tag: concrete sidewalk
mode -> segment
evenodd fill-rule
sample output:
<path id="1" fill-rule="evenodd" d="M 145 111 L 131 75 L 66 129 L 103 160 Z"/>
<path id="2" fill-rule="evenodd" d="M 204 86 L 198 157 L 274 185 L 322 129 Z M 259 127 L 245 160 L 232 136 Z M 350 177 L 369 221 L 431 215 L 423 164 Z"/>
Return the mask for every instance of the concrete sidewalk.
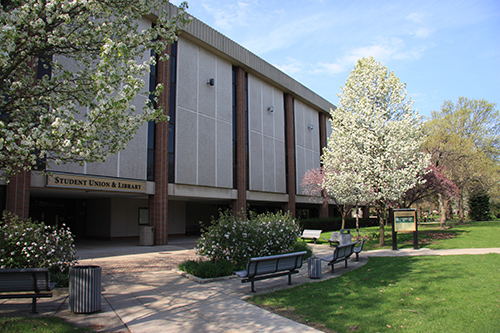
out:
<path id="1" fill-rule="evenodd" d="M 93 264 L 103 267 L 102 286 L 102 308 L 100 312 L 89 314 L 74 314 L 69 311 L 67 290 L 58 291 L 53 298 L 39 300 L 38 305 L 39 313 L 35 316 L 59 316 L 77 325 L 91 326 L 98 331 L 107 332 L 300 332 L 318 332 L 317 330 L 272 313 L 245 302 L 246 297 L 252 296 L 249 283 L 242 284 L 240 279 L 234 278 L 202 284 L 190 280 L 173 270 L 178 263 L 188 258 L 196 258 L 193 242 L 172 242 L 169 246 L 141 247 L 128 245 L 109 247 L 79 247 L 80 265 Z M 359 263 L 351 259 L 347 269 L 340 263 L 335 266 L 335 274 L 332 274 L 329 266 L 323 264 L 322 279 L 309 279 L 306 262 L 300 272 L 292 277 L 293 286 L 288 286 L 286 277 L 270 279 L 256 282 L 256 294 L 292 287 L 303 283 L 321 281 L 332 278 L 366 264 L 369 256 L 442 255 L 465 254 L 500 253 L 500 248 L 449 250 L 405 249 L 396 251 L 386 250 L 362 252 Z M 30 316 L 31 300 L 3 300 L 0 304 L 0 316 Z M 319 256 L 328 254 L 334 250 L 327 245 L 312 245 L 315 255 Z"/>

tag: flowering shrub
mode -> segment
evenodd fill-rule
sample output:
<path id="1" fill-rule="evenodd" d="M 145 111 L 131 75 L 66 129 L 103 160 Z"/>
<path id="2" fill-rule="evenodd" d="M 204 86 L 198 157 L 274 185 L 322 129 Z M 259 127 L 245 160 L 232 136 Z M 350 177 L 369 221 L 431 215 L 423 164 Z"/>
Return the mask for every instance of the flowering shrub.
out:
<path id="1" fill-rule="evenodd" d="M 271 213 L 259 214 L 249 213 L 249 218 L 235 217 L 229 211 L 220 213 L 218 220 L 212 222 L 212 225 L 205 229 L 197 243 L 197 250 L 198 254 L 206 256 L 209 260 L 214 262 L 225 261 L 230 261 L 238 268 L 243 268 L 250 257 L 256 257 L 287 253 L 292 252 L 295 244 L 300 234 L 300 229 L 298 225 L 289 213 L 284 214 L 280 212 L 275 214 Z"/>
<path id="2" fill-rule="evenodd" d="M 60 229 L 40 223 L 33 222 L 29 219 L 22 219 L 12 213 L 4 212 L 2 221 L 0 223 L 0 268 L 30 268 L 34 267 L 49 268 L 52 274 L 65 273 L 69 272 L 69 266 L 73 266 L 77 262 L 73 236 L 70 230 L 64 226 Z"/>

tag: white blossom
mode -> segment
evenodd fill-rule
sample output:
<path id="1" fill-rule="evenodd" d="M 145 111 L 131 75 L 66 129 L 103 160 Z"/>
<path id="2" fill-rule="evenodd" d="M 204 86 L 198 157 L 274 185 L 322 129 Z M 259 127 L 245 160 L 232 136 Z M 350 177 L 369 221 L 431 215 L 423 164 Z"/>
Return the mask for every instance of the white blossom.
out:
<path id="1" fill-rule="evenodd" d="M 374 203 L 384 206 L 399 199 L 410 189 L 419 183 L 429 164 L 430 157 L 422 151 L 422 145 L 425 138 L 422 131 L 422 126 L 418 113 L 412 109 L 412 100 L 406 98 L 405 86 L 393 73 L 372 58 L 362 58 L 355 66 L 341 91 L 338 108 L 331 111 L 332 133 L 328 141 L 328 147 L 324 150 L 323 161 L 325 177 L 322 186 L 333 196 L 347 204 L 366 203 Z"/>

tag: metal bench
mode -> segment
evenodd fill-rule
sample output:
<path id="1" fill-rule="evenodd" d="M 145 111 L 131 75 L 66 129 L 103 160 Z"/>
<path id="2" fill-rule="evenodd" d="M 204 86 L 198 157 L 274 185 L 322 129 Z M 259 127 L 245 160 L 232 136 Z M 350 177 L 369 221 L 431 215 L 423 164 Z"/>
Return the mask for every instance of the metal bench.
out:
<path id="1" fill-rule="evenodd" d="M 304 229 L 302 236 L 301 234 L 301 239 L 312 239 L 314 240 L 314 244 L 316 244 L 317 238 L 318 240 L 321 236 L 321 234 L 322 230 L 306 229 Z"/>
<path id="2" fill-rule="evenodd" d="M 366 240 L 366 238 L 363 238 L 359 246 L 354 247 L 353 251 L 356 255 L 356 261 L 360 260 L 359 259 L 359 253 L 363 250 L 363 246 Z"/>
<path id="3" fill-rule="evenodd" d="M 36 308 L 36 302 L 37 298 L 46 297 L 52 297 L 51 291 L 53 290 L 56 284 L 50 282 L 49 272 L 47 268 L 24 268 L 20 269 L 0 269 L 0 299 L 21 298 L 32 298 L 32 313 L 37 313 Z"/>
<path id="4" fill-rule="evenodd" d="M 299 272 L 298 268 L 302 267 L 303 259 L 307 252 L 305 251 L 262 257 L 250 258 L 247 264 L 246 270 L 238 271 L 234 273 L 240 277 L 243 278 L 242 283 L 251 282 L 251 292 L 255 292 L 254 286 L 254 282 L 260 280 L 288 275 L 288 284 L 291 285 L 291 275 Z"/>
<path id="5" fill-rule="evenodd" d="M 330 239 L 323 239 L 328 241 L 329 242 L 331 246 L 338 243 L 340 245 L 351 243 L 352 239 L 350 232 L 350 229 L 340 229 L 340 231 L 338 232 L 332 232 Z"/>
<path id="6" fill-rule="evenodd" d="M 349 258 L 353 253 L 356 242 L 352 242 L 352 243 L 345 244 L 337 246 L 331 256 L 322 257 L 321 260 L 329 262 L 328 263 L 328 265 L 331 265 L 332 269 L 332 274 L 334 271 L 334 264 L 343 261 L 345 261 L 345 268 L 347 268 L 347 261 Z"/>

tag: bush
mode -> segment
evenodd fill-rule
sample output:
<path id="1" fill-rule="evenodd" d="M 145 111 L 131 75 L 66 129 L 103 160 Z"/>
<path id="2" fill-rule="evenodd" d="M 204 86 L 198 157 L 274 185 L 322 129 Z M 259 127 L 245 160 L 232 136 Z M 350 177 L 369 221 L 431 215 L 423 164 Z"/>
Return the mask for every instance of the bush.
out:
<path id="1" fill-rule="evenodd" d="M 234 264 L 228 261 L 222 261 L 216 262 L 200 260 L 197 261 L 191 260 L 183 262 L 179 265 L 179 269 L 192 275 L 202 278 L 212 278 L 219 277 L 228 276 L 232 275 L 235 270 Z"/>
<path id="2" fill-rule="evenodd" d="M 342 226 L 342 217 L 331 217 L 329 218 L 320 218 L 302 219 L 298 221 L 302 229 L 313 229 L 322 230 L 323 232 L 340 230 Z M 378 226 L 379 222 L 377 218 L 360 218 L 359 221 L 359 227 L 361 228 L 373 226 Z M 346 218 L 345 225 L 345 229 L 356 229 L 356 218 Z"/>
<path id="3" fill-rule="evenodd" d="M 305 251 L 308 253 L 304 256 L 304 260 L 309 259 L 307 258 L 312 257 L 313 253 L 309 245 L 303 240 L 298 240 L 295 244 L 292 252 L 298 252 Z"/>
<path id="4" fill-rule="evenodd" d="M 32 222 L 31 219 L 22 219 L 10 212 L 4 212 L 2 220 L 0 223 L 0 268 L 48 268 L 51 274 L 52 280 L 57 282 L 59 286 L 67 286 L 69 278 L 69 267 L 73 265 L 77 262 L 73 236 L 70 230 L 64 226 L 60 229 L 50 226 L 46 226 L 43 222 L 39 223 Z"/>
<path id="5" fill-rule="evenodd" d="M 249 258 L 287 253 L 292 252 L 297 239 L 300 235 L 300 228 L 290 214 L 276 213 L 267 213 L 261 214 L 249 213 L 249 219 L 242 217 L 244 213 L 235 218 L 230 211 L 220 212 L 218 220 L 212 220 L 212 225 L 203 230 L 200 238 L 197 243 L 197 250 L 198 254 L 205 256 L 212 262 L 228 261 L 234 264 L 237 269 L 244 269 Z"/>

